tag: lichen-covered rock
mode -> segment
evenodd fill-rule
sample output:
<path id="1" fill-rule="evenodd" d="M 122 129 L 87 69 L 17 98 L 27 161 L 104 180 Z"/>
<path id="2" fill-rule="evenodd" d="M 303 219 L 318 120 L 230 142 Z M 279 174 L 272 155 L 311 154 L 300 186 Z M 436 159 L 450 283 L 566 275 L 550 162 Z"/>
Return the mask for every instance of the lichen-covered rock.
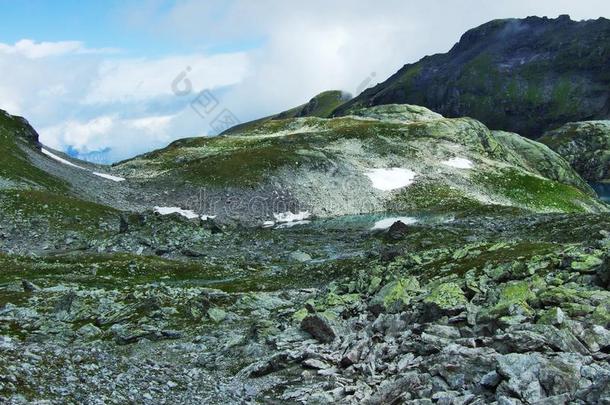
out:
<path id="1" fill-rule="evenodd" d="M 452 283 L 444 283 L 437 286 L 432 289 L 429 294 L 424 300 L 424 302 L 436 305 L 441 309 L 445 310 L 463 307 L 467 304 L 468 301 L 459 285 L 451 282 Z"/>
<path id="2" fill-rule="evenodd" d="M 560 155 L 586 180 L 593 182 L 599 182 L 610 181 L 610 121 L 584 121 L 569 123 L 559 128 L 544 134 L 540 141 L 548 146 Z"/>
<path id="3" fill-rule="evenodd" d="M 379 312 L 383 310 L 391 312 L 401 311 L 402 307 L 409 304 L 412 297 L 420 292 L 420 285 L 415 277 L 410 277 L 393 281 L 385 285 L 381 289 L 371 300 L 369 306 Z"/>

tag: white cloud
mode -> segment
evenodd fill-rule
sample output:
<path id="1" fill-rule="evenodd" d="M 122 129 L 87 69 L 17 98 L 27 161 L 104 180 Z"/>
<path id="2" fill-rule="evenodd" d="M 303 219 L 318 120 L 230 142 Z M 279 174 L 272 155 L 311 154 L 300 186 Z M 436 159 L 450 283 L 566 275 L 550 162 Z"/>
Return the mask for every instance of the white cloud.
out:
<path id="1" fill-rule="evenodd" d="M 104 103 L 141 101 L 163 96 L 173 96 L 177 93 L 190 89 L 191 92 L 197 92 L 205 88 L 210 89 L 235 84 L 242 80 L 247 72 L 247 59 L 244 53 L 234 53 L 214 56 L 192 55 L 180 56 L 155 59 L 125 59 L 102 62 L 85 100 L 88 103 Z"/>
<path id="2" fill-rule="evenodd" d="M 113 55 L 85 52 L 87 48 L 79 42 L 44 43 L 44 50 L 26 51 L 24 46 L 0 49 L 0 69 L 3 73 L 0 83 L 0 108 L 13 114 L 25 116 L 40 133 L 42 142 L 56 149 L 76 151 L 81 157 L 100 159 L 107 162 L 123 159 L 163 146 L 176 139 L 210 133 L 209 124 L 193 111 L 189 104 L 202 88 L 217 89 L 239 83 L 247 74 L 249 61 L 246 54 L 237 52 L 217 55 L 207 55 L 199 53 L 152 58 L 131 58 L 121 54 Z M 172 87 L 176 78 L 181 79 Z"/>
<path id="3" fill-rule="evenodd" d="M 250 53 L 251 71 L 247 78 L 223 99 L 242 120 L 272 113 L 306 101 L 318 92 L 330 89 L 342 89 L 353 93 L 375 73 L 370 85 L 383 81 L 406 63 L 415 62 L 425 55 L 448 51 L 465 31 L 493 19 L 534 15 L 546 15 L 552 17 L 566 13 L 570 14 L 576 19 L 595 18 L 610 15 L 610 3 L 605 0 L 584 0 L 576 3 L 568 0 L 521 0 L 509 1 L 466 0 L 458 2 L 443 0 L 432 0 L 421 2 L 394 0 L 372 3 L 367 0 L 341 0 L 333 1 L 313 0 L 298 3 L 275 0 L 238 0 L 230 2 L 215 0 L 203 2 L 196 0 L 183 0 L 169 7 L 150 0 L 144 8 L 140 3 L 128 12 L 127 20 L 140 30 L 149 30 L 152 34 L 205 47 L 224 41 L 246 41 L 259 37 L 264 39 L 264 47 Z"/>
<path id="4" fill-rule="evenodd" d="M 17 54 L 32 59 L 36 59 L 69 54 L 73 53 L 80 54 L 113 53 L 119 50 L 111 48 L 97 49 L 92 49 L 86 48 L 82 42 L 78 41 L 41 42 L 36 42 L 29 39 L 23 39 L 18 41 L 13 45 L 9 45 L 4 43 L 0 43 L 0 52 L 7 54 Z"/>
<path id="5" fill-rule="evenodd" d="M 104 151 L 107 159 L 111 161 L 126 159 L 136 153 L 144 153 L 152 147 L 156 148 L 164 146 L 173 139 L 171 135 L 171 124 L 175 116 L 150 116 L 138 118 L 122 118 L 117 114 L 110 116 L 102 116 L 86 121 L 69 120 L 57 125 L 40 129 L 41 141 L 45 144 L 55 149 L 65 150 L 69 148 L 78 152 L 78 156 L 82 158 L 92 153 Z"/>
<path id="6" fill-rule="evenodd" d="M 384 80 L 405 64 L 416 61 L 426 54 L 447 51 L 466 30 L 496 18 L 570 14 L 576 19 L 610 16 L 610 3 L 605 0 L 583 0 L 576 2 L 565 0 L 519 0 L 502 2 L 482 0 L 408 2 L 395 0 L 373 3 L 367 0 L 310 1 L 297 3 L 274 0 L 197 1 L 184 0 L 170 4 L 151 0 L 135 3 L 132 9 L 126 6 L 124 23 L 138 35 L 147 30 L 153 41 L 171 42 L 188 52 L 138 58 L 125 52 L 112 53 L 113 49 L 90 49 L 81 41 L 41 42 L 25 39 L 12 44 L 0 44 L 0 108 L 26 116 L 39 131 L 43 141 L 58 149 L 74 148 L 84 156 L 95 153 L 107 160 L 123 159 L 164 145 L 175 139 L 211 133 L 210 122 L 213 116 L 200 117 L 188 106 L 200 89 L 212 89 L 220 105 L 214 114 L 226 108 L 243 121 L 278 112 L 304 102 L 319 92 L 330 89 L 342 89 L 353 93 L 363 82 L 372 85 Z M 186 76 L 173 89 L 172 84 L 182 72 Z M 185 95 L 179 94 L 189 83 L 192 90 Z"/>

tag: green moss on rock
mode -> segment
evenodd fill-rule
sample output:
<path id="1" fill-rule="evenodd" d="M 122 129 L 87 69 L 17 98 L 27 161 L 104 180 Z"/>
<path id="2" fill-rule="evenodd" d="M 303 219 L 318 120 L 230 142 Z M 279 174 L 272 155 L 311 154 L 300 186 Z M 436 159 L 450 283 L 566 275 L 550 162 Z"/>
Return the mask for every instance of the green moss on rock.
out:
<path id="1" fill-rule="evenodd" d="M 459 307 L 464 305 L 468 302 L 461 288 L 457 283 L 450 282 L 441 284 L 433 288 L 428 296 L 424 300 L 425 302 L 432 303 L 443 309 L 449 309 Z"/>

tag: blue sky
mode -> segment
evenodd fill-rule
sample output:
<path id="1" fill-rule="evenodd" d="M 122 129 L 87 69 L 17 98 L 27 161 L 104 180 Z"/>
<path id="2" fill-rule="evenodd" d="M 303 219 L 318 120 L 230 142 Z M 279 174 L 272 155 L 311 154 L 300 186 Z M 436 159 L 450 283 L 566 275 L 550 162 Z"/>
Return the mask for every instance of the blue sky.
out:
<path id="1" fill-rule="evenodd" d="M 110 0 L 103 1 L 97 0 L 84 1 L 68 0 L 51 1 L 47 0 L 0 0 L 1 17 L 0 36 L 3 42 L 13 43 L 24 38 L 30 38 L 47 41 L 62 41 L 68 39 L 77 39 L 94 48 L 112 48 L 117 46 L 133 55 L 145 55 L 150 56 L 184 52 L 196 48 L 215 53 L 232 52 L 260 47 L 263 41 L 260 37 L 209 41 L 204 38 L 179 38 L 153 34 L 153 30 L 146 30 L 139 26 L 130 25 L 130 14 L 135 13 L 141 7 L 148 7 L 150 13 L 158 17 L 170 11 L 178 2 L 172 1 L 155 1 L 143 6 L 143 2 Z M 226 1 L 208 16 L 220 19 L 231 1 Z"/>
<path id="2" fill-rule="evenodd" d="M 423 2 L 396 0 L 351 0 L 292 2 L 276 0 L 165 0 L 119 1 L 30 0 L 16 1 L 0 0 L 0 109 L 26 117 L 40 133 L 43 143 L 79 157 L 109 163 L 161 147 L 178 138 L 214 135 L 217 131 L 214 119 L 226 111 L 242 122 L 299 105 L 323 90 L 338 89 L 353 92 L 374 73 L 376 81 L 385 79 L 406 63 L 413 62 L 428 54 L 447 51 L 466 30 L 496 18 L 570 14 L 576 19 L 610 17 L 610 2 L 603 0 L 526 0 L 495 1 L 481 0 L 430 0 Z M 198 96 L 214 100 L 216 108 L 208 114 L 200 114 L 192 108 Z M 174 91 L 188 84 L 189 92 Z"/>

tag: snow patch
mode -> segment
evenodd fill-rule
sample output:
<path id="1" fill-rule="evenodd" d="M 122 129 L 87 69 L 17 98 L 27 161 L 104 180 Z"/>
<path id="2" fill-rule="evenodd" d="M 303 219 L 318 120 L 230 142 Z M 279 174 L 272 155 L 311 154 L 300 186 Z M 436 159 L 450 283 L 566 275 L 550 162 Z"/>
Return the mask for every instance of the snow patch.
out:
<path id="1" fill-rule="evenodd" d="M 79 169 L 89 171 L 87 168 L 77 165 L 67 160 L 62 158 L 47 150 L 41 147 L 41 152 L 45 155 L 63 164 Z M 96 172 L 90 172 L 99 177 L 116 182 L 121 182 L 127 179 L 107 174 Z"/>
<path id="2" fill-rule="evenodd" d="M 304 225 L 311 223 L 311 221 L 307 220 L 298 220 L 300 221 L 295 221 L 282 223 L 275 227 L 275 229 L 279 229 L 290 228 L 295 226 Z"/>
<path id="3" fill-rule="evenodd" d="M 107 174 L 97 172 L 93 172 L 94 175 L 116 182 L 121 182 L 126 180 L 127 179 L 115 176 L 114 176 Z"/>
<path id="4" fill-rule="evenodd" d="M 412 170 L 401 168 L 391 168 L 387 169 L 372 169 L 365 173 L 372 183 L 374 188 L 385 191 L 388 191 L 406 187 L 412 184 L 416 175 Z"/>
<path id="5" fill-rule="evenodd" d="M 176 213 L 189 219 L 193 219 L 198 217 L 200 216 L 191 210 L 185 210 L 178 207 L 165 207 L 155 206 L 153 210 L 161 215 L 168 215 Z"/>
<path id="6" fill-rule="evenodd" d="M 464 158 L 456 157 L 449 160 L 443 162 L 444 165 L 460 169 L 472 169 L 474 165 L 473 166 L 473 162 L 468 159 Z"/>
<path id="7" fill-rule="evenodd" d="M 299 213 L 295 214 L 291 212 L 288 212 L 273 214 L 277 222 L 286 223 L 290 222 L 303 221 L 309 218 L 311 215 L 309 211 L 300 211 Z"/>
<path id="8" fill-rule="evenodd" d="M 67 160 L 62 158 L 43 148 L 41 148 L 41 152 L 46 155 L 55 160 L 63 164 L 80 169 L 86 170 L 85 168 L 72 163 Z"/>
<path id="9" fill-rule="evenodd" d="M 153 210 L 161 215 L 168 215 L 176 213 L 189 219 L 199 218 L 204 221 L 216 218 L 216 215 L 199 215 L 194 212 L 195 211 L 182 209 L 178 207 L 167 207 L 155 206 Z"/>
<path id="10" fill-rule="evenodd" d="M 410 225 L 415 223 L 418 221 L 412 217 L 390 217 L 377 221 L 371 229 L 374 230 L 382 230 L 390 228 L 395 222 L 400 221 L 406 225 Z"/>

